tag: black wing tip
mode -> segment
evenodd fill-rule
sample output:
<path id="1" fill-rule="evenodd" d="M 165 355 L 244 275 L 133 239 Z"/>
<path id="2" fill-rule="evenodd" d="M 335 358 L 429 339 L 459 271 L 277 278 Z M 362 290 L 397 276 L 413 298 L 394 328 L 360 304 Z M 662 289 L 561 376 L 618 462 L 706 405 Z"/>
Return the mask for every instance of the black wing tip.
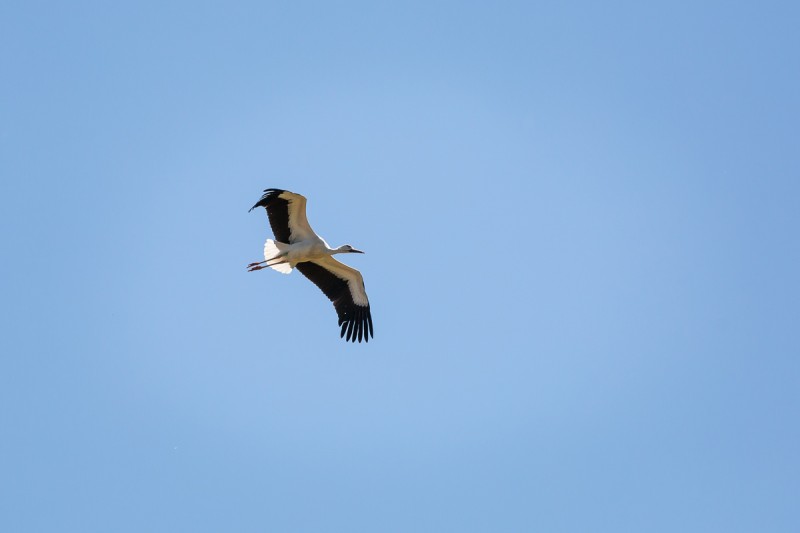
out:
<path id="1" fill-rule="evenodd" d="M 256 204 L 251 207 L 248 212 L 249 212 L 258 207 L 267 207 L 271 201 L 272 201 L 276 198 L 281 194 L 287 191 L 280 189 L 271 188 L 263 190 L 264 193 Z"/>
<path id="2" fill-rule="evenodd" d="M 369 342 L 369 338 L 374 338 L 371 314 L 369 307 L 356 307 L 353 315 L 340 318 L 338 323 L 341 328 L 340 334 L 340 338 L 345 338 L 345 342 Z"/>

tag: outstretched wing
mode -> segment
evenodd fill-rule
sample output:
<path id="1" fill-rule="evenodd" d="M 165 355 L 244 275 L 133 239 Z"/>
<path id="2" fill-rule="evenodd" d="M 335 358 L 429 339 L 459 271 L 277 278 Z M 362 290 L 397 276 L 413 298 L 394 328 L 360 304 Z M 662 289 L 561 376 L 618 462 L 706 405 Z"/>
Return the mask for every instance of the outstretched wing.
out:
<path id="1" fill-rule="evenodd" d="M 250 210 L 260 207 L 266 208 L 271 227 L 277 241 L 290 244 L 317 236 L 309 224 L 306 215 L 306 198 L 301 195 L 284 190 L 276 189 L 267 189 L 259 200 Z"/>
<path id="2" fill-rule="evenodd" d="M 346 341 L 361 342 L 362 338 L 367 342 L 373 334 L 373 325 L 371 316 L 370 307 L 362 277 L 359 271 L 341 263 L 332 257 L 328 256 L 313 261 L 297 263 L 296 267 L 301 273 L 319 287 L 332 302 L 338 314 L 338 323 L 341 328 L 341 338 L 346 336 Z"/>

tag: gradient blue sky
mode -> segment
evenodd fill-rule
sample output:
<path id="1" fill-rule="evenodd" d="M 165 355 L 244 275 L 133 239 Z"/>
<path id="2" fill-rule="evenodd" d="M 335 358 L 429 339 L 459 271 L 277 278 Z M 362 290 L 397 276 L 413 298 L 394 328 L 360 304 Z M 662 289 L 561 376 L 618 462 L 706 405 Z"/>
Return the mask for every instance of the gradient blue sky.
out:
<path id="1" fill-rule="evenodd" d="M 0 397 L 0 530 L 18 532 L 294 532 L 796 532 L 800 526 L 800 245 L 800 8 L 796 2 L 136 2 L 31 2 L 5 2 L 0 9 L 0 160 L 3 238 Z M 300 274 L 245 273 L 269 233 L 264 212 L 246 212 L 267 186 L 305 193 L 313 226 L 333 245 L 350 243 L 368 253 L 345 259 L 364 273 L 375 320 L 375 342 L 356 346 L 340 341 L 333 306 Z"/>

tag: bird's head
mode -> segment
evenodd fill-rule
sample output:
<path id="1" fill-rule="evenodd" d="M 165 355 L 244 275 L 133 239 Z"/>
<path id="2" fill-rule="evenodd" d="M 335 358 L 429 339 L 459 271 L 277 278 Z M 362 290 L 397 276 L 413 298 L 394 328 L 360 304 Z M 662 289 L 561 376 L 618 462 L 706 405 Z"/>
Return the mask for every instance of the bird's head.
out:
<path id="1" fill-rule="evenodd" d="M 356 249 L 352 246 L 348 244 L 341 246 L 338 250 L 339 252 L 344 253 L 361 253 L 363 254 L 365 252 Z"/>

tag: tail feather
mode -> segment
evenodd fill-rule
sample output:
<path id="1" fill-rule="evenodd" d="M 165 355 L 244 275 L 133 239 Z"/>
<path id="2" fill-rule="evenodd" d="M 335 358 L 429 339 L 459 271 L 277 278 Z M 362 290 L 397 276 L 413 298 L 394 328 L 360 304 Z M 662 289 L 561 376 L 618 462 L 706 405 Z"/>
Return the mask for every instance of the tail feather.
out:
<path id="1" fill-rule="evenodd" d="M 264 254 L 265 260 L 269 261 L 277 257 L 288 250 L 289 245 L 269 239 L 267 239 L 264 246 Z M 290 263 L 283 263 L 281 264 L 274 265 L 270 267 L 277 271 L 288 275 L 293 269 Z"/>

